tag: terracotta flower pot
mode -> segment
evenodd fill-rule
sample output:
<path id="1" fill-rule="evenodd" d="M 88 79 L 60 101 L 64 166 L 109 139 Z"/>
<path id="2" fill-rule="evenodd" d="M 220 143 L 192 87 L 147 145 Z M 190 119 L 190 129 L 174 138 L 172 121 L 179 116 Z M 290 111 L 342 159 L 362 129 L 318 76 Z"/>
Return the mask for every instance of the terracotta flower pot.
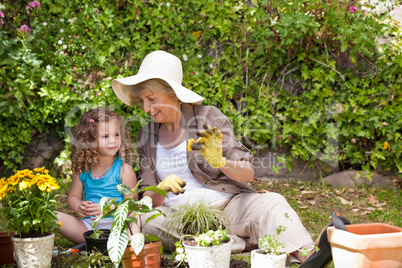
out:
<path id="1" fill-rule="evenodd" d="M 8 237 L 8 232 L 0 232 L 0 253 L 1 251 L 0 258 L 0 266 L 5 265 L 13 264 L 14 262 L 13 248 L 11 240 L 9 236 Z M 11 233 L 10 236 L 14 235 L 14 233 Z"/>
<path id="2" fill-rule="evenodd" d="M 50 268 L 52 259 L 52 251 L 54 243 L 54 237 L 56 236 L 52 233 L 49 235 L 41 237 L 25 238 L 17 238 L 16 236 L 12 236 L 11 239 L 15 255 L 15 260 L 19 268 L 31 267 Z"/>
<path id="3" fill-rule="evenodd" d="M 377 268 L 402 268 L 402 228 L 382 223 L 371 223 L 369 224 L 364 224 L 346 225 L 347 232 L 332 227 L 328 227 L 327 231 L 333 257 L 334 264 L 336 268 L 352 267 Z"/>
<path id="4" fill-rule="evenodd" d="M 146 243 L 139 255 L 136 255 L 131 247 L 132 246 L 127 247 L 122 257 L 121 262 L 124 268 L 134 267 L 149 268 L 160 268 L 161 262 L 161 254 L 160 250 L 161 246 L 161 242 L 159 240 L 158 242 Z"/>

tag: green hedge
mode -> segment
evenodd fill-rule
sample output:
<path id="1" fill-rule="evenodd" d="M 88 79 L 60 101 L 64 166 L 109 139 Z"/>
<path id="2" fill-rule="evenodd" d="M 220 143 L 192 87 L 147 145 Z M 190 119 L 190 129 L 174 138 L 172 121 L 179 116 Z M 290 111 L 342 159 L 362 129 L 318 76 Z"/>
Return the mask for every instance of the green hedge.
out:
<path id="1" fill-rule="evenodd" d="M 47 131 L 50 125 L 57 127 L 62 138 L 69 142 L 64 130 L 65 124 L 74 126 L 80 114 L 92 106 L 111 106 L 126 117 L 133 115 L 141 120 L 132 123 L 133 135 L 148 120 L 139 108 L 123 106 L 111 89 L 111 79 L 135 74 L 144 56 L 154 50 L 160 49 L 168 51 L 182 59 L 184 70 L 184 85 L 207 98 L 203 105 L 215 105 L 232 120 L 236 135 L 252 150 L 283 148 L 291 149 L 291 156 L 306 160 L 319 171 L 325 172 L 328 165 L 372 171 L 381 167 L 402 172 L 401 109 L 402 56 L 401 25 L 385 16 L 362 12 L 357 1 L 261 1 L 223 1 L 201 0 L 164 2 L 160 1 L 40 0 L 40 8 L 26 9 L 28 2 L 22 4 L 17 1 L 0 4 L 0 11 L 4 13 L 3 24 L 0 28 L 0 107 L 1 119 L 0 158 L 7 169 L 16 169 L 22 160 L 22 154 L 33 133 Z M 18 29 L 25 24 L 33 31 L 25 34 Z M 64 162 L 67 158 L 66 150 L 58 161 Z"/>

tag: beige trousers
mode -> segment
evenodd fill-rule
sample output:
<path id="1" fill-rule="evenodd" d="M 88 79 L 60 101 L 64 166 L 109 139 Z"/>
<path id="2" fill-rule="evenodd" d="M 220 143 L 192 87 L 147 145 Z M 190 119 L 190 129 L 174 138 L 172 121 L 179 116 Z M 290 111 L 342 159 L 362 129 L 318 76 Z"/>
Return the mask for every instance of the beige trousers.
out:
<path id="1" fill-rule="evenodd" d="M 229 218 L 229 232 L 235 240 L 232 246 L 232 253 L 237 253 L 243 251 L 246 245 L 246 240 L 251 244 L 258 245 L 258 239 L 267 234 L 277 236 L 277 238 L 285 247 L 285 252 L 289 253 L 299 249 L 308 244 L 313 243 L 311 236 L 302 224 L 297 214 L 282 195 L 272 192 L 262 194 L 256 193 L 245 193 L 234 196 L 226 205 L 223 210 Z M 160 206 L 159 209 L 166 214 L 166 218 L 161 216 L 147 223 L 144 228 L 144 233 L 159 236 L 166 251 L 174 251 L 175 247 L 174 243 L 180 239 L 177 229 L 171 230 L 167 230 L 167 223 L 172 210 L 164 206 Z M 277 235 L 277 228 L 286 229 Z M 145 214 L 143 220 L 153 215 L 151 214 Z"/>

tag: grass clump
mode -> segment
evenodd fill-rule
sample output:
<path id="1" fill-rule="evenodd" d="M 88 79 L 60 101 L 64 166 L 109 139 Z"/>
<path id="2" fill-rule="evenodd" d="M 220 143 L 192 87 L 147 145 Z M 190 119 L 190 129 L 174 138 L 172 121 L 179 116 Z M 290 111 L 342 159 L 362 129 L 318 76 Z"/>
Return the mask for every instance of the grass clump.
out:
<path id="1" fill-rule="evenodd" d="M 228 219 L 226 215 L 217 207 L 212 205 L 208 202 L 204 200 L 201 200 L 191 204 L 187 202 L 179 206 L 169 218 L 167 218 L 168 224 L 168 229 L 173 230 L 177 226 L 178 233 L 181 235 L 187 234 L 194 235 L 199 234 L 204 232 L 207 230 L 211 230 L 216 231 L 219 227 L 223 227 L 227 226 Z"/>

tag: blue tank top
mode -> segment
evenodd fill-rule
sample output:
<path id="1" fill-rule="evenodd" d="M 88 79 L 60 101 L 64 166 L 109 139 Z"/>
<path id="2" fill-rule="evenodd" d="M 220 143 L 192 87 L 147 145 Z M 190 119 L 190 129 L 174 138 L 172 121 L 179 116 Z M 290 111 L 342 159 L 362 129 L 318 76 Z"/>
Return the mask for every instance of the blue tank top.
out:
<path id="1" fill-rule="evenodd" d="M 122 194 L 117 190 L 116 185 L 121 184 L 120 175 L 122 163 L 122 160 L 116 157 L 111 168 L 107 172 L 102 178 L 98 179 L 94 179 L 92 176 L 92 171 L 86 172 L 80 174 L 80 179 L 83 184 L 84 196 L 84 201 L 91 201 L 97 205 L 102 197 L 116 198 L 116 203 L 121 202 L 124 198 Z M 90 218 L 89 216 L 85 218 Z"/>

